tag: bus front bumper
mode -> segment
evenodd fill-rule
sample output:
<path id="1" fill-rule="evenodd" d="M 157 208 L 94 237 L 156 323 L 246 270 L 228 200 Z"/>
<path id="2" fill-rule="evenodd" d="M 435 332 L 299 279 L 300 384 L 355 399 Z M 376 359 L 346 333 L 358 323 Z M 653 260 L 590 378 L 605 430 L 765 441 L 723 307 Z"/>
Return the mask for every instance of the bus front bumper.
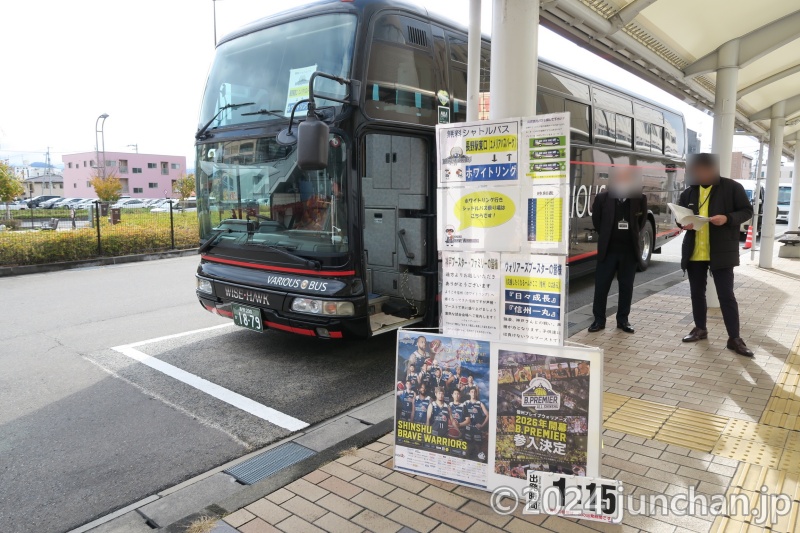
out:
<path id="1" fill-rule="evenodd" d="M 371 333 L 368 317 L 348 317 L 340 316 L 334 317 L 312 316 L 284 316 L 274 309 L 246 304 L 259 310 L 265 331 L 273 329 L 305 336 L 309 336 L 325 339 L 360 338 L 370 337 Z M 232 304 L 237 302 L 224 300 L 215 296 L 199 291 L 195 291 L 202 307 L 211 313 L 233 320 Z"/>

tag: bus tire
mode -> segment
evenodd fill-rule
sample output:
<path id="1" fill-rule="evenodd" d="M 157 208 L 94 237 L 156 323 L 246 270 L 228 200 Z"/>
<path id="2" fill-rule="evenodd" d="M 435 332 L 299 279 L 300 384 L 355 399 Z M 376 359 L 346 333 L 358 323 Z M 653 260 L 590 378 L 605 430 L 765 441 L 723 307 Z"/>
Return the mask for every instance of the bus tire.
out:
<path id="1" fill-rule="evenodd" d="M 642 260 L 638 269 L 640 271 L 645 271 L 648 267 L 652 256 L 654 243 L 654 229 L 652 221 L 648 220 L 640 231 L 640 248 L 642 255 Z"/>

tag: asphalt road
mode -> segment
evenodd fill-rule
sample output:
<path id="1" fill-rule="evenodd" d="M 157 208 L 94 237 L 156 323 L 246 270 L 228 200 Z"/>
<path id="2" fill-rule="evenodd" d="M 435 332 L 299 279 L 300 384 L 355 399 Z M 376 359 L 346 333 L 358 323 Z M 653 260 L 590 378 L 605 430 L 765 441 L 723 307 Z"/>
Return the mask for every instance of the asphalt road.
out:
<path id="1" fill-rule="evenodd" d="M 234 407 L 109 348 L 229 322 L 201 310 L 193 292 L 196 257 L 186 258 L 0 279 L 5 308 L 0 346 L 0 387 L 0 531 L 48 533 L 66 531 L 288 435 L 290 431 Z M 391 363 L 392 337 L 385 336 L 358 343 L 325 343 L 272 331 L 262 335 L 230 327 L 145 345 L 139 349 L 309 424 L 327 418 L 388 391 L 393 383 Z"/>
<path id="2" fill-rule="evenodd" d="M 155 341 L 136 347 L 141 352 L 305 423 L 314 424 L 387 392 L 393 385 L 394 335 L 384 335 L 365 341 L 327 342 L 276 332 L 259 334 L 231 326 L 208 330 L 204 329 L 231 322 L 202 311 L 194 296 L 195 257 L 165 260 L 0 279 L 0 293 L 7 304 L 0 347 L 0 512 L 0 531 L 45 533 L 67 531 L 288 435 L 291 430 L 227 403 L 111 348 L 199 329 L 198 333 Z M 640 284 L 677 270 L 674 242 L 635 281 Z M 593 276 L 571 280 L 569 308 L 573 310 L 592 302 Z"/>

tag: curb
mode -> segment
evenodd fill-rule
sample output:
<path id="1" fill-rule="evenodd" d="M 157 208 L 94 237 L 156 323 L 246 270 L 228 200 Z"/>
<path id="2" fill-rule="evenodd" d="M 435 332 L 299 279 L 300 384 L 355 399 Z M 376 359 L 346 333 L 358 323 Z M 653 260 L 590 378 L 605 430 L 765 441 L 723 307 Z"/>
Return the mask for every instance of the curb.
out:
<path id="1" fill-rule="evenodd" d="M 21 275 L 43 273 L 59 271 L 80 268 L 112 265 L 154 260 L 195 255 L 197 254 L 198 248 L 193 248 L 182 250 L 174 250 L 141 254 L 137 254 L 111 257 L 104 257 L 85 260 L 43 264 L 39 265 L 28 265 L 4 267 L 0 267 L 0 278 Z"/>
<path id="2" fill-rule="evenodd" d="M 390 392 L 338 415 L 227 463 L 200 474 L 186 481 L 147 497 L 72 530 L 67 533 L 82 533 L 91 531 L 102 526 L 113 528 L 113 522 L 133 514 L 137 515 L 137 520 L 155 530 L 171 533 L 185 533 L 189 524 L 202 517 L 220 518 L 252 503 L 261 498 L 315 470 L 324 464 L 336 459 L 344 450 L 354 447 L 360 448 L 378 439 L 392 430 L 394 419 L 394 408 L 385 413 L 386 405 L 394 402 L 394 394 Z M 156 524 L 147 514 L 149 505 L 174 495 L 178 495 L 185 489 L 190 488 L 214 475 L 251 459 L 260 454 L 289 442 L 295 442 L 314 450 L 314 455 L 281 469 L 270 476 L 250 485 L 243 485 L 234 493 L 219 494 L 196 507 L 200 510 L 167 524 Z"/>

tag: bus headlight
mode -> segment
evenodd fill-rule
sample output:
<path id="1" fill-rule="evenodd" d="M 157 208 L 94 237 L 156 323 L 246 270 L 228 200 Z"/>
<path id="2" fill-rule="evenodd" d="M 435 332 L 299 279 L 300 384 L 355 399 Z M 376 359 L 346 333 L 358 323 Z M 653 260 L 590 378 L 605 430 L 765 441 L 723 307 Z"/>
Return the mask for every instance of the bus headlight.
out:
<path id="1" fill-rule="evenodd" d="M 197 277 L 197 291 L 209 294 L 213 294 L 213 290 L 211 281 L 201 278 Z"/>
<path id="2" fill-rule="evenodd" d="M 320 300 L 305 298 L 295 298 L 292 303 L 291 310 L 299 313 L 332 316 L 350 316 L 354 315 L 354 307 L 352 302 L 342 301 L 334 301 Z"/>

